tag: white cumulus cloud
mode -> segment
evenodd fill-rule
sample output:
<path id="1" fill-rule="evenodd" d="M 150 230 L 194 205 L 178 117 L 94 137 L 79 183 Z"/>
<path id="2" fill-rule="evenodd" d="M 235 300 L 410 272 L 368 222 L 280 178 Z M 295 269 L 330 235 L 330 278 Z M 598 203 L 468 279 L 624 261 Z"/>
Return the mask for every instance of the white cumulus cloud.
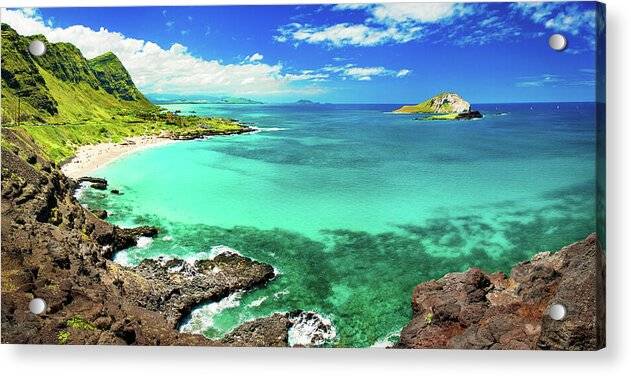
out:
<path id="1" fill-rule="evenodd" d="M 259 62 L 263 56 L 257 53 L 249 57 L 248 61 L 238 64 L 225 64 L 218 60 L 209 60 L 193 56 L 184 45 L 176 43 L 165 49 L 153 42 L 127 37 L 121 33 L 102 28 L 95 30 L 82 25 L 74 25 L 67 27 L 50 27 L 35 10 L 2 10 L 2 20 L 23 35 L 43 34 L 50 42 L 69 42 L 77 46 L 85 57 L 89 59 L 109 51 L 117 55 L 130 73 L 137 86 L 145 93 L 172 93 L 183 94 L 212 93 L 250 95 L 269 95 L 293 93 L 300 93 L 308 88 L 293 87 L 289 84 L 300 80 L 300 76 L 289 74 L 284 71 L 281 64 L 270 65 Z M 309 87 L 311 93 L 317 88 Z"/>
<path id="2" fill-rule="evenodd" d="M 394 77 L 401 78 L 410 74 L 412 70 L 406 69 L 394 70 L 386 68 L 382 66 L 368 67 L 361 67 L 351 63 L 341 66 L 327 65 L 320 70 L 331 74 L 335 74 L 344 79 L 349 79 L 361 81 L 370 81 L 374 77 Z"/>
<path id="3" fill-rule="evenodd" d="M 428 23 L 432 23 L 447 19 L 453 16 L 467 14 L 466 9 L 463 4 L 444 2 L 440 3 L 395 3 L 379 4 L 372 7 L 372 14 L 375 20 L 385 23 L 411 22 Z"/>
<path id="4" fill-rule="evenodd" d="M 415 39 L 419 36 L 422 29 L 421 27 L 412 27 L 401 30 L 395 27 L 375 27 L 362 24 L 356 24 L 342 23 L 329 26 L 316 27 L 306 24 L 292 23 L 282 27 L 278 30 L 280 34 L 275 37 L 276 41 L 283 42 L 291 40 L 298 43 L 319 44 L 324 44 L 336 47 L 341 47 L 349 45 L 360 46 L 372 46 L 381 45 L 387 43 L 403 43 Z"/>
<path id="5" fill-rule="evenodd" d="M 593 8 L 582 8 L 575 4 L 568 4 L 561 2 L 553 3 L 515 3 L 510 6 L 519 12 L 523 15 L 529 17 L 535 23 L 542 24 L 547 28 L 556 31 L 568 32 L 573 35 L 588 33 L 590 38 L 595 31 L 596 27 L 596 13 Z"/>
<path id="6" fill-rule="evenodd" d="M 245 61 L 252 62 L 257 62 L 262 60 L 263 59 L 263 55 L 257 52 L 252 55 L 247 56 L 245 60 Z"/>
<path id="7" fill-rule="evenodd" d="M 404 77 L 410 74 L 411 72 L 411 70 L 407 69 L 401 69 L 396 73 L 396 77 Z"/>
<path id="8" fill-rule="evenodd" d="M 425 24 L 447 21 L 453 17 L 468 14 L 468 8 L 461 4 L 447 3 L 389 3 L 385 4 L 342 4 L 334 6 L 333 10 L 360 10 L 366 12 L 368 17 L 363 24 L 345 23 L 339 23 L 331 25 L 315 26 L 309 24 L 291 23 L 278 29 L 279 34 L 274 38 L 280 42 L 292 41 L 296 43 L 323 44 L 333 47 L 356 46 L 374 46 L 392 43 L 403 43 L 422 38 L 424 34 Z"/>

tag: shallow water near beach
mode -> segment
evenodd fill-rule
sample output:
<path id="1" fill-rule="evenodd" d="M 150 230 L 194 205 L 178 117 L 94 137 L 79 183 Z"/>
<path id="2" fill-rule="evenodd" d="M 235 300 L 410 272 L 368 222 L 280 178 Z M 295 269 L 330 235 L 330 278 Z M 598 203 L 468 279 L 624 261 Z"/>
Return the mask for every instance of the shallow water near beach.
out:
<path id="1" fill-rule="evenodd" d="M 388 343 L 411 318 L 411 291 L 418 283 L 475 266 L 490 271 L 509 271 L 511 265 L 543 250 L 555 250 L 595 231 L 595 144 L 594 105 L 586 103 L 477 105 L 486 117 L 471 121 L 421 121 L 412 116 L 387 113 L 398 105 L 168 105 L 169 110 L 236 118 L 262 129 L 258 133 L 175 143 L 150 149 L 120 159 L 92 174 L 109 179 L 110 187 L 123 191 L 121 196 L 88 189 L 81 193 L 81 203 L 110 212 L 109 221 L 124 226 L 152 224 L 163 229 L 159 237 L 116 255 L 118 261 L 131 264 L 162 255 L 191 259 L 208 257 L 213 246 L 226 245 L 253 259 L 272 264 L 280 275 L 263 288 L 229 297 L 224 301 L 199 307 L 184 327 L 211 337 L 221 336 L 244 321 L 281 311 L 314 310 L 332 321 L 338 336 L 327 345 L 360 347 Z"/>

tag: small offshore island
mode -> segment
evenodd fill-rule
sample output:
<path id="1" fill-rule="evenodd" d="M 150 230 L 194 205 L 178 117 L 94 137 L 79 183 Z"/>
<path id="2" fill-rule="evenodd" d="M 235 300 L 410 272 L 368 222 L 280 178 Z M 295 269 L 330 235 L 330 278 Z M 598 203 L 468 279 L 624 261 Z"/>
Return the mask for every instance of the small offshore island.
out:
<path id="1" fill-rule="evenodd" d="M 472 110 L 470 103 L 465 100 L 455 93 L 445 92 L 437 95 L 427 100 L 416 105 L 405 105 L 393 111 L 393 113 L 400 114 L 432 114 L 430 116 L 419 118 L 417 120 L 469 120 L 484 117 L 479 111 Z"/>
<path id="2" fill-rule="evenodd" d="M 104 220 L 109 216 L 103 209 L 82 207 L 75 194 L 83 182 L 112 196 L 122 194 L 116 188 L 107 193 L 108 181 L 87 174 L 118 157 L 150 147 L 185 140 L 250 133 L 256 130 L 232 119 L 182 115 L 164 110 L 149 101 L 136 87 L 121 61 L 111 52 L 89 60 L 71 43 L 47 43 L 47 53 L 37 59 L 25 52 L 32 39 L 47 40 L 41 35 L 25 37 L 2 23 L 2 343 L 59 344 L 251 346 L 335 346 L 336 329 L 331 321 L 310 310 L 279 312 L 242 323 L 221 338 L 211 339 L 181 330 L 183 322 L 201 303 L 218 302 L 235 293 L 262 288 L 279 276 L 275 266 L 240 255 L 237 250 L 214 244 L 207 245 L 221 250 L 211 258 L 194 261 L 162 257 L 144 260 L 137 266 L 127 266 L 113 262 L 114 253 L 137 246 L 140 238 L 156 238 L 162 229 L 151 226 L 122 228 Z M 397 348 L 556 349 L 598 349 L 604 345 L 604 305 L 599 301 L 604 295 L 603 256 L 594 234 L 555 253 L 542 253 L 515 266 L 509 277 L 500 272 L 488 274 L 474 268 L 421 283 L 404 298 L 411 299 L 412 314 L 397 340 L 388 345 Z M 405 114 L 432 114 L 422 120 L 459 120 L 483 117 L 456 93 L 442 93 L 415 106 L 403 106 L 393 112 Z M 571 302 L 578 313 L 561 322 L 553 321 L 545 314 L 550 302 Z M 48 305 L 43 315 L 29 313 L 28 304 L 35 297 L 43 298 Z M 296 104 L 314 104 L 305 99 Z"/>

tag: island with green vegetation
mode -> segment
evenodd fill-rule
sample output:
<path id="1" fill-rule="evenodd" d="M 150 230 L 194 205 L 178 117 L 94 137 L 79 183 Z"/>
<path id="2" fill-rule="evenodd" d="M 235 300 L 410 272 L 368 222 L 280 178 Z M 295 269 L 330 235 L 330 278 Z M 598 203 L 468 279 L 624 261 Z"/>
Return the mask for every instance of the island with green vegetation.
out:
<path id="1" fill-rule="evenodd" d="M 419 118 L 419 120 L 466 120 L 484 117 L 479 111 L 472 110 L 470 103 L 466 101 L 456 93 L 445 92 L 434 96 L 416 105 L 405 105 L 392 112 L 399 114 L 427 114 L 431 116 Z"/>

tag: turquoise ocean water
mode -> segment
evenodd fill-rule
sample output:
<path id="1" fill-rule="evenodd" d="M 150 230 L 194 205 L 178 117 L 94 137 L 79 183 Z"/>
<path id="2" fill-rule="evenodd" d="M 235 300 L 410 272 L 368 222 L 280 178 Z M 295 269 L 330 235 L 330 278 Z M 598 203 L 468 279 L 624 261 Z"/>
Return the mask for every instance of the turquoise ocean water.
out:
<path id="1" fill-rule="evenodd" d="M 181 142 L 146 150 L 119 160 L 92 174 L 107 178 L 111 187 L 122 190 L 122 196 L 87 189 L 79 196 L 84 205 L 109 210 L 111 222 L 125 226 L 151 224 L 162 228 L 161 236 L 115 256 L 118 261 L 131 264 L 160 255 L 191 258 L 207 258 L 213 246 L 224 245 L 277 268 L 280 276 L 261 289 L 229 297 L 220 303 L 201 306 L 186 325 L 211 337 L 221 336 L 242 322 L 274 312 L 301 309 L 316 311 L 331 320 L 338 334 L 331 346 L 369 346 L 395 339 L 397 333 L 411 316 L 410 297 L 415 284 L 474 266 L 490 271 L 509 271 L 511 265 L 543 250 L 554 250 L 595 231 L 595 108 L 591 103 L 505 104 L 474 106 L 486 115 L 482 120 L 433 122 L 414 120 L 415 116 L 389 114 L 398 105 L 166 105 L 167 109 L 202 115 L 226 116 L 248 122 L 261 129 L 259 133 Z"/>

